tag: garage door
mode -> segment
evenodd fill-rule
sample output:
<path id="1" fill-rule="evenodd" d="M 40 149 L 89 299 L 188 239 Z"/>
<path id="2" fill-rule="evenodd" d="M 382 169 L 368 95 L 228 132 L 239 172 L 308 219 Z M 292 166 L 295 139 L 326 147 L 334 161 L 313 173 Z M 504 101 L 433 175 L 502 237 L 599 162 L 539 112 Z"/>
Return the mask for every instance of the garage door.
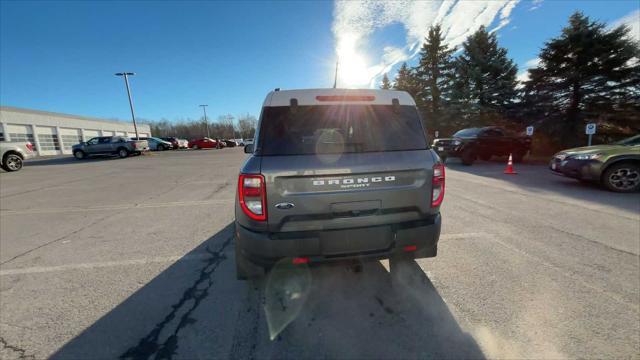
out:
<path id="1" fill-rule="evenodd" d="M 89 130 L 85 129 L 84 132 L 84 141 L 87 141 L 91 139 L 92 138 L 101 136 L 98 130 Z"/>
<path id="2" fill-rule="evenodd" d="M 9 134 L 10 140 L 12 142 L 30 142 L 34 145 L 34 150 L 37 151 L 35 144 L 34 138 L 33 136 L 32 127 L 27 125 L 7 124 L 6 134 Z"/>
<path id="3" fill-rule="evenodd" d="M 39 152 L 40 155 L 54 155 L 59 153 L 60 146 L 55 127 L 36 126 L 36 133 L 38 137 L 40 147 Z"/>
<path id="4" fill-rule="evenodd" d="M 63 152 L 70 153 L 73 145 L 78 144 L 82 142 L 82 137 L 80 129 L 60 128 L 60 132 L 62 140 L 63 146 Z"/>

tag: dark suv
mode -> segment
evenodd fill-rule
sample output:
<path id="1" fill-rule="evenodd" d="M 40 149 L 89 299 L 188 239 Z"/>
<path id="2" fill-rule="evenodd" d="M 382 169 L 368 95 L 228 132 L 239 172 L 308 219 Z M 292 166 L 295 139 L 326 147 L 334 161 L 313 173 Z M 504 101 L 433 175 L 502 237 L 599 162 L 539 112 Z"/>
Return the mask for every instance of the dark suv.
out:
<path id="1" fill-rule="evenodd" d="M 246 161 L 239 176 L 235 211 L 237 275 L 239 279 L 261 276 L 276 263 L 300 264 L 349 259 L 391 259 L 392 269 L 399 261 L 436 256 L 441 224 L 440 208 L 444 195 L 444 167 L 427 143 L 424 130 L 413 99 L 406 92 L 382 90 L 313 89 L 309 90 L 275 91 L 268 94 L 264 103 L 255 143 L 245 146 L 245 151 L 252 154 Z"/>

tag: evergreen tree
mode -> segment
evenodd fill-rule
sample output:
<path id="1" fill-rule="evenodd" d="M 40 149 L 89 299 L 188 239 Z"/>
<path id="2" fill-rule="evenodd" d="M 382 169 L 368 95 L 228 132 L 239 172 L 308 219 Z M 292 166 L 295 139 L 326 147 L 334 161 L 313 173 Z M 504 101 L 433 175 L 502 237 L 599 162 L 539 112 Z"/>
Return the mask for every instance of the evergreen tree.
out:
<path id="1" fill-rule="evenodd" d="M 386 73 L 383 76 L 380 88 L 387 90 L 392 88 L 390 87 L 392 87 L 389 79 Z"/>
<path id="2" fill-rule="evenodd" d="M 419 62 L 416 70 L 422 86 L 422 90 L 421 95 L 424 100 L 428 112 L 437 114 L 443 109 L 443 103 L 449 100 L 451 96 L 452 86 L 454 75 L 454 65 L 452 56 L 456 49 L 450 48 L 445 44 L 440 25 L 436 25 L 431 27 L 420 52 Z"/>
<path id="3" fill-rule="evenodd" d="M 468 37 L 463 44 L 463 52 L 456 60 L 456 79 L 452 91 L 459 109 L 466 113 L 466 117 L 480 125 L 491 122 L 496 122 L 495 117 L 507 110 L 517 97 L 516 84 L 516 78 L 517 68 L 513 61 L 507 57 L 507 50 L 498 46 L 496 35 L 488 33 L 483 25 L 478 31 Z M 490 120 L 489 115 L 494 115 L 494 118 Z"/>
<path id="4" fill-rule="evenodd" d="M 607 31 L 605 24 L 591 20 L 580 12 L 576 12 L 569 19 L 569 23 L 562 31 L 561 35 L 546 42 L 538 57 L 541 59 L 539 67 L 529 70 L 530 80 L 526 82 L 524 103 L 546 117 L 554 120 L 556 130 L 566 146 L 576 144 L 580 139 L 583 124 L 598 119 L 618 124 L 624 127 L 635 125 L 635 131 L 640 130 L 640 52 L 637 43 L 629 38 L 629 29 L 623 26 Z"/>
<path id="5" fill-rule="evenodd" d="M 415 100 L 419 107 L 421 104 L 420 99 L 417 97 L 420 92 L 419 80 L 417 76 L 416 71 L 408 66 L 405 61 L 401 66 L 397 74 L 393 85 L 393 89 L 407 91 Z"/>

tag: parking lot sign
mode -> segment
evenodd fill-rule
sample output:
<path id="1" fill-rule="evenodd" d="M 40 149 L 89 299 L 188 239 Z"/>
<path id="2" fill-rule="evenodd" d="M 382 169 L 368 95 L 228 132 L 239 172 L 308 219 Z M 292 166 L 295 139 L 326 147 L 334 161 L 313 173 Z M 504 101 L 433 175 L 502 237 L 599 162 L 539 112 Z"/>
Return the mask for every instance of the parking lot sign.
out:
<path id="1" fill-rule="evenodd" d="M 596 132 L 596 124 L 594 123 L 589 123 L 586 125 L 585 132 L 588 136 L 588 146 L 591 146 L 592 142 L 592 134 L 593 136 Z"/>
<path id="2" fill-rule="evenodd" d="M 526 135 L 528 136 L 532 136 L 534 131 L 534 127 L 532 126 L 528 126 L 526 129 Z"/>

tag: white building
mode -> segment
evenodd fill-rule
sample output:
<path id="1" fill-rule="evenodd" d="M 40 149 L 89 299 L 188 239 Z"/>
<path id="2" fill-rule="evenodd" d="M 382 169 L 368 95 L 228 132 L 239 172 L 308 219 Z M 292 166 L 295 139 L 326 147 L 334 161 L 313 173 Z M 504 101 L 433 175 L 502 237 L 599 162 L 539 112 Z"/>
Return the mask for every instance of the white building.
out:
<path id="1" fill-rule="evenodd" d="M 71 154 L 71 146 L 98 136 L 124 136 L 135 137 L 135 131 L 132 122 L 113 121 L 87 117 L 4 106 L 0 106 L 0 141 L 30 141 L 39 155 Z M 149 125 L 137 123 L 139 137 L 146 137 L 151 135 Z"/>

